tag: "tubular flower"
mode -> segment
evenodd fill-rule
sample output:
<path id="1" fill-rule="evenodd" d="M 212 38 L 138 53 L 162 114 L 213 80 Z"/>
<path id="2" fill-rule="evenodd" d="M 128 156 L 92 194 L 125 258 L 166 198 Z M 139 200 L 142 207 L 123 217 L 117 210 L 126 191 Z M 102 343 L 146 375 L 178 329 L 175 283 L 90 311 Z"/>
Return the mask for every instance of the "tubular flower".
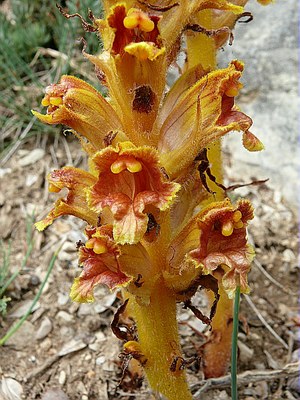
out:
<path id="1" fill-rule="evenodd" d="M 90 209 L 86 201 L 86 195 L 85 191 L 96 182 L 96 178 L 91 174 L 83 170 L 71 167 L 65 167 L 60 170 L 55 170 L 49 174 L 48 180 L 49 184 L 49 192 L 58 193 L 64 188 L 68 189 L 68 193 L 66 199 L 61 199 L 57 200 L 54 207 L 45 219 L 40 221 L 35 224 L 36 228 L 41 231 L 53 223 L 54 220 L 59 217 L 65 215 L 73 215 L 83 220 L 92 225 L 96 225 L 98 217 L 97 213 Z"/>
<path id="2" fill-rule="evenodd" d="M 109 147 L 97 153 L 93 158 L 94 163 L 99 175 L 98 180 L 88 192 L 88 198 L 89 206 L 96 212 L 101 212 L 106 206 L 110 209 L 113 215 L 114 221 L 114 237 L 117 242 L 121 244 L 128 243 L 136 243 L 141 240 L 147 229 L 148 222 L 147 207 L 152 206 L 162 211 L 166 210 L 174 199 L 176 194 L 180 187 L 176 182 L 168 182 L 164 177 L 159 167 L 158 156 L 155 149 L 148 147 L 136 147 L 129 142 L 118 143 L 117 148 Z"/>
<path id="3" fill-rule="evenodd" d="M 120 250 L 118 246 L 114 241 L 112 235 L 112 230 L 110 226 L 106 226 L 98 228 L 86 229 L 88 240 L 84 246 L 80 246 L 79 251 L 79 265 L 83 267 L 83 271 L 79 277 L 75 279 L 71 289 L 70 296 L 73 300 L 81 303 L 94 301 L 93 290 L 96 285 L 102 284 L 106 285 L 111 289 L 116 288 L 114 287 L 127 285 L 131 278 L 127 276 L 121 271 L 119 263 Z"/>
<path id="4" fill-rule="evenodd" d="M 246 228 L 249 220 L 253 219 L 253 209 L 250 202 L 246 200 L 239 200 L 236 206 L 232 205 L 228 198 L 224 201 L 213 203 L 201 211 L 182 231 L 171 244 L 167 257 L 168 268 L 164 273 L 167 285 L 172 287 L 180 297 L 190 293 L 191 290 L 195 290 L 200 281 L 198 276 L 210 274 L 214 276 L 214 271 L 223 272 L 222 284 L 229 297 L 232 298 L 238 284 L 243 293 L 249 293 L 249 288 L 247 282 L 247 277 L 254 254 L 253 248 L 247 243 Z"/>
<path id="5" fill-rule="evenodd" d="M 103 83 L 107 85 L 111 96 L 112 104 L 115 108 L 123 125 L 123 129 L 127 136 L 138 145 L 146 144 L 144 135 L 148 137 L 154 123 L 165 85 L 164 77 L 166 69 L 165 49 L 163 45 L 158 25 L 161 17 L 144 12 L 141 9 L 129 6 L 124 3 L 118 3 L 110 7 L 107 19 L 94 21 L 102 37 L 105 49 L 98 57 L 84 53 L 87 58 L 92 62 L 105 78 Z"/>
<path id="6" fill-rule="evenodd" d="M 171 177 L 175 177 L 192 163 L 198 153 L 210 143 L 233 130 L 247 132 L 252 124 L 251 118 L 240 112 L 234 104 L 234 100 L 242 86 L 239 81 L 244 67 L 242 63 L 236 60 L 231 62 L 228 68 L 207 73 L 190 87 L 186 85 L 192 83 L 197 74 L 195 68 L 183 75 L 170 91 L 162 107 L 159 117 L 159 139 L 158 146 L 163 164 Z M 198 68 L 198 73 L 202 72 Z"/>
<path id="7" fill-rule="evenodd" d="M 42 105 L 47 107 L 47 114 L 43 115 L 35 111 L 32 112 L 38 119 L 47 124 L 63 124 L 72 128 L 87 139 L 97 149 L 103 148 L 103 139 L 112 131 L 120 130 L 121 124 L 115 111 L 97 90 L 82 80 L 72 76 L 63 75 L 58 84 L 52 84 L 46 88 L 46 93 L 42 101 Z"/>

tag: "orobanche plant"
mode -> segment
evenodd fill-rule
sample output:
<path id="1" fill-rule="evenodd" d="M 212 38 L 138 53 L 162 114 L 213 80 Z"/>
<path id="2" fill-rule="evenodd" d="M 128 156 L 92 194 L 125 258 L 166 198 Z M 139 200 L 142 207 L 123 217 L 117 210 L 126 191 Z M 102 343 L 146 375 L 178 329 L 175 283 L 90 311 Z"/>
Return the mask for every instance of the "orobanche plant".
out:
<path id="1" fill-rule="evenodd" d="M 226 196 L 227 189 L 222 183 L 222 172 L 220 138 L 231 131 L 241 132 L 244 147 L 250 151 L 262 151 L 263 145 L 250 130 L 253 121 L 235 105 L 235 98 L 242 87 L 240 80 L 244 67 L 242 61 L 232 60 L 225 69 L 217 69 L 216 56 L 218 49 L 233 38 L 231 30 L 238 19 L 252 19 L 251 14 L 243 10 L 246 0 L 224 0 L 124 1 L 104 0 L 104 18 L 98 19 L 90 11 L 90 23 L 81 19 L 85 30 L 99 34 L 103 43 L 103 50 L 100 55 L 82 54 L 95 65 L 97 75 L 109 93 L 105 98 L 90 85 L 73 76 L 62 76 L 60 82 L 48 86 L 41 104 L 47 108 L 47 115 L 33 112 L 40 120 L 48 124 L 63 124 L 72 129 L 88 156 L 89 171 L 67 166 L 49 173 L 49 192 L 68 190 L 67 196 L 58 200 L 47 217 L 36 224 L 37 229 L 43 230 L 61 215 L 73 215 L 87 222 L 86 241 L 78 244 L 79 262 L 83 272 L 74 281 L 70 295 L 75 302 L 94 302 L 93 290 L 96 285 L 106 285 L 111 289 L 120 289 L 124 302 L 116 314 L 111 328 L 124 343 L 124 352 L 141 364 L 151 388 L 171 400 L 192 399 L 185 377 L 186 362 L 180 345 L 176 315 L 176 304 L 181 302 L 212 328 L 202 350 L 201 364 L 206 377 L 220 376 L 225 373 L 230 357 L 233 297 L 237 288 L 243 293 L 249 293 L 247 277 L 255 251 L 247 242 L 246 226 L 253 217 L 253 207 L 246 198 L 233 203 Z M 204 316 L 193 304 L 192 297 L 201 288 L 206 292 L 211 303 L 210 316 Z M 178 78 L 169 89 L 166 79 L 169 67 L 176 65 L 179 53 L 186 55 L 183 68 L 178 67 Z M 125 311 L 134 322 L 135 328 L 120 329 L 119 321 Z M 68 19 L 79 14 L 71 15 L 61 10 Z"/>

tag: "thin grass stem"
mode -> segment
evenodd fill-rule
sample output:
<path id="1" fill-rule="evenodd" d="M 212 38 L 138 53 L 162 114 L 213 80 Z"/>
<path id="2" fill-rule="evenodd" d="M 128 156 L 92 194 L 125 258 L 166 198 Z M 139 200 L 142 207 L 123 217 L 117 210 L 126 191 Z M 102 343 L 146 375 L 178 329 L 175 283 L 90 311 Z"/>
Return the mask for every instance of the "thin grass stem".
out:
<path id="1" fill-rule="evenodd" d="M 44 279 L 38 292 L 33 300 L 33 301 L 30 307 L 23 317 L 13 326 L 8 331 L 5 336 L 0 339 L 0 346 L 4 345 L 7 340 L 18 330 L 30 314 L 38 301 L 49 278 L 62 245 L 58 248 L 58 249 L 53 255 L 50 261 L 45 278 Z"/>

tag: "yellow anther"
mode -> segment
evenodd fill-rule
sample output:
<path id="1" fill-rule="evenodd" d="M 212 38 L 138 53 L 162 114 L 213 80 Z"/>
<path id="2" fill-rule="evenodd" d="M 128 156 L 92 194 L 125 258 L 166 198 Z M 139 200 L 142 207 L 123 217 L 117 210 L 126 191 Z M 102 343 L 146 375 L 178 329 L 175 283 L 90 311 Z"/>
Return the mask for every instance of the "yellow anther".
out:
<path id="1" fill-rule="evenodd" d="M 240 90 L 243 86 L 240 82 L 235 83 L 237 84 L 233 84 L 226 89 L 225 94 L 226 95 L 229 97 L 233 97 L 237 96 Z"/>
<path id="2" fill-rule="evenodd" d="M 154 28 L 155 26 L 153 21 L 149 18 L 147 14 L 137 9 L 133 8 L 128 11 L 128 12 L 126 17 L 124 18 L 123 23 L 124 27 L 128 29 L 133 29 L 138 27 L 141 30 L 145 32 L 151 32 Z"/>
<path id="3" fill-rule="evenodd" d="M 111 171 L 115 174 L 117 174 L 121 172 L 126 169 L 130 172 L 133 173 L 140 172 L 142 169 L 142 164 L 134 158 L 130 157 L 131 158 L 116 160 L 111 166 Z"/>
<path id="4" fill-rule="evenodd" d="M 101 241 L 100 240 L 96 240 L 94 245 L 93 250 L 96 254 L 102 254 L 107 252 L 107 248 L 105 244 Z"/>
<path id="5" fill-rule="evenodd" d="M 118 174 L 124 170 L 125 170 L 127 166 L 123 160 L 117 160 L 113 164 L 112 163 L 110 168 L 112 173 L 117 174 Z"/>
<path id="6" fill-rule="evenodd" d="M 95 242 L 96 239 L 94 238 L 89 239 L 86 243 L 85 246 L 85 247 L 89 249 L 93 249 Z"/>
<path id="7" fill-rule="evenodd" d="M 225 236 L 230 236 L 233 232 L 234 226 L 233 228 L 233 223 L 230 221 L 228 221 L 224 223 L 222 227 L 222 235 Z"/>
<path id="8" fill-rule="evenodd" d="M 60 192 L 61 188 L 60 188 L 55 185 L 51 183 L 49 183 L 48 191 L 52 193 L 56 193 Z"/>
<path id="9" fill-rule="evenodd" d="M 236 229 L 240 229 L 244 227 L 244 224 L 241 220 L 235 223 L 234 224 L 234 228 Z"/>
<path id="10" fill-rule="evenodd" d="M 42 106 L 47 107 L 50 105 L 49 98 L 48 97 L 44 97 L 41 102 Z"/>
<path id="11" fill-rule="evenodd" d="M 63 102 L 63 101 L 62 97 L 50 97 L 50 99 L 49 100 L 51 105 L 58 106 L 62 104 Z"/>
<path id="12" fill-rule="evenodd" d="M 136 173 L 141 171 L 142 169 L 142 164 L 138 161 L 134 159 L 127 161 L 126 164 L 127 170 L 132 173 Z"/>
<path id="13" fill-rule="evenodd" d="M 242 216 L 242 215 L 241 211 L 237 210 L 233 213 L 233 217 L 232 218 L 234 222 L 237 222 L 241 220 Z"/>
<path id="14" fill-rule="evenodd" d="M 130 15 L 128 15 L 124 18 L 123 23 L 124 27 L 128 29 L 132 29 L 136 28 L 139 24 L 139 20 L 137 16 L 138 15 L 132 14 Z"/>
<path id="15" fill-rule="evenodd" d="M 145 32 L 149 32 L 153 31 L 154 27 L 155 27 L 154 23 L 151 19 L 146 16 L 143 18 L 141 18 L 139 25 L 140 29 Z"/>

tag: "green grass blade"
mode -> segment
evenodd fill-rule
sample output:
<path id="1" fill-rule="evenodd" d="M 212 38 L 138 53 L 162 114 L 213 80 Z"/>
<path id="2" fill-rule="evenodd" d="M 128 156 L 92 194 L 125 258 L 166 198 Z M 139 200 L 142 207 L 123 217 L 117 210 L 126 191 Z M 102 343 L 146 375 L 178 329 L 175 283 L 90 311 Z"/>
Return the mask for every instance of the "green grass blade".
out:
<path id="1" fill-rule="evenodd" d="M 58 249 L 53 255 L 50 261 L 45 278 L 44 279 L 38 292 L 33 300 L 33 301 L 30 307 L 23 317 L 13 326 L 8 331 L 5 336 L 0 339 L 0 346 L 4 345 L 7 340 L 18 330 L 30 314 L 38 301 L 47 282 L 51 273 L 58 255 L 62 245 L 58 248 Z"/>

